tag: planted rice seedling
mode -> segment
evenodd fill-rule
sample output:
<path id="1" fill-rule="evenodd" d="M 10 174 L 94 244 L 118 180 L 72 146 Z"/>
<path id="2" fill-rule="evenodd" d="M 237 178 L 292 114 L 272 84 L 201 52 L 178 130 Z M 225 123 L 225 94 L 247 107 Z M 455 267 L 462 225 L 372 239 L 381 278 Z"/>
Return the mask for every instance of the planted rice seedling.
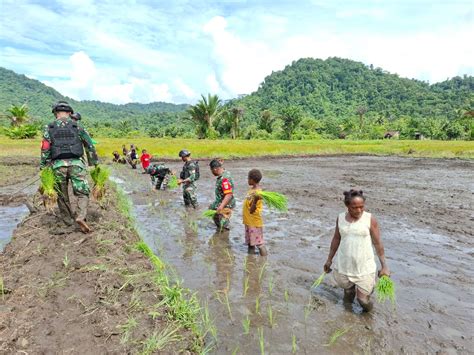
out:
<path id="1" fill-rule="evenodd" d="M 232 355 L 234 355 L 238 354 L 239 350 L 239 346 L 238 346 L 232 351 Z"/>
<path id="2" fill-rule="evenodd" d="M 142 342 L 143 348 L 141 354 L 146 355 L 154 353 L 156 351 L 164 349 L 168 345 L 179 340 L 181 336 L 175 334 L 179 329 L 179 327 L 173 328 L 169 326 L 165 328 L 159 333 L 155 333 Z"/>
<path id="3" fill-rule="evenodd" d="M 249 334 L 250 326 L 250 319 L 248 314 L 242 321 L 243 328 L 244 330 L 244 334 L 247 335 Z"/>
<path id="4" fill-rule="evenodd" d="M 297 346 L 296 337 L 293 333 L 292 338 L 292 353 L 295 354 L 296 354 L 297 350 Z"/>
<path id="5" fill-rule="evenodd" d="M 272 295 L 274 286 L 273 277 L 274 276 L 270 277 L 270 278 L 268 282 L 268 290 L 270 295 Z"/>
<path id="6" fill-rule="evenodd" d="M 246 278 L 245 276 L 244 283 L 243 296 L 245 297 L 248 291 L 249 287 L 249 276 L 247 276 Z"/>
<path id="7" fill-rule="evenodd" d="M 270 326 L 272 329 L 275 324 L 276 324 L 274 319 L 273 310 L 271 304 L 269 304 L 267 308 L 267 312 Z"/>
<path id="8" fill-rule="evenodd" d="M 0 276 L 0 293 L 2 297 L 2 300 L 4 300 L 4 296 L 5 292 L 4 285 L 3 277 Z"/>
<path id="9" fill-rule="evenodd" d="M 177 175 L 171 175 L 170 179 L 169 179 L 167 187 L 170 189 L 174 189 L 178 188 L 178 180 L 176 176 Z"/>
<path id="10" fill-rule="evenodd" d="M 68 257 L 67 252 L 66 252 L 62 262 L 64 267 L 67 269 L 69 265 L 70 262 L 69 261 Z"/>
<path id="11" fill-rule="evenodd" d="M 207 210 L 202 213 L 202 217 L 209 218 L 213 218 L 217 212 L 216 210 Z"/>
<path id="12" fill-rule="evenodd" d="M 217 339 L 217 329 L 213 321 L 210 316 L 209 308 L 208 307 L 208 303 L 206 302 L 203 308 L 203 312 L 201 312 L 201 319 L 202 333 L 203 339 L 208 333 L 211 334 L 214 339 Z"/>
<path id="13" fill-rule="evenodd" d="M 312 285 L 311 288 L 315 288 L 319 286 L 322 282 L 324 279 L 326 275 L 326 272 L 324 272 L 318 277 L 319 278 L 315 280 Z"/>
<path id="14" fill-rule="evenodd" d="M 262 198 L 263 202 L 269 207 L 273 209 L 275 209 L 279 211 L 284 211 L 284 212 L 288 210 L 288 204 L 287 197 L 282 194 L 277 192 L 265 191 L 259 191 L 255 193 L 257 194 L 256 195 Z"/>
<path id="15" fill-rule="evenodd" d="M 40 176 L 40 192 L 42 196 L 44 205 L 47 211 L 51 212 L 53 210 L 58 198 L 58 194 L 56 190 L 57 186 L 58 180 L 54 173 L 53 169 L 49 167 L 42 169 Z"/>
<path id="16" fill-rule="evenodd" d="M 331 336 L 328 343 L 326 344 L 323 345 L 325 346 L 332 346 L 339 338 L 350 330 L 350 328 L 345 328 L 347 329 L 337 329 Z"/>
<path id="17" fill-rule="evenodd" d="M 110 173 L 109 169 L 99 166 L 97 166 L 90 172 L 94 185 L 92 193 L 93 197 L 98 201 L 101 201 L 105 194 L 105 186 L 110 177 Z"/>
<path id="18" fill-rule="evenodd" d="M 289 294 L 288 289 L 285 289 L 284 294 L 284 299 L 287 304 L 289 300 Z"/>
<path id="19" fill-rule="evenodd" d="M 388 299 L 389 299 L 394 306 L 395 303 L 395 285 L 391 278 L 385 275 L 383 275 L 378 281 L 375 288 L 378 302 L 383 303 Z"/>
<path id="20" fill-rule="evenodd" d="M 260 283 L 266 268 L 266 261 L 262 266 L 259 273 L 259 277 L 258 279 L 259 283 Z"/>
<path id="21" fill-rule="evenodd" d="M 260 314 L 260 297 L 262 296 L 258 295 L 256 298 L 255 306 L 255 310 L 256 314 Z"/>
<path id="22" fill-rule="evenodd" d="M 261 326 L 258 330 L 259 338 L 260 351 L 261 355 L 264 355 L 265 353 L 265 343 L 263 329 Z"/>

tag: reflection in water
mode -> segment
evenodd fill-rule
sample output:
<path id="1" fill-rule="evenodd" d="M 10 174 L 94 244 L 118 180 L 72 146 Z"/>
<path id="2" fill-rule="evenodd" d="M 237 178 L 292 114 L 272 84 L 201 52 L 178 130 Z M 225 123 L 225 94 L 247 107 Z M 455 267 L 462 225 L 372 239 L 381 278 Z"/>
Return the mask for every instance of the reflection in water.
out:
<path id="1" fill-rule="evenodd" d="M 183 259 L 188 263 L 192 265 L 193 257 L 198 250 L 199 243 L 198 234 L 198 220 L 196 214 L 194 210 L 187 210 L 185 214 L 184 212 L 181 219 L 184 230 L 184 237 L 182 241 L 183 243 Z"/>
<path id="2" fill-rule="evenodd" d="M 231 246 L 229 238 L 229 231 L 224 231 L 222 232 L 215 232 L 209 240 L 209 244 L 210 246 L 208 255 L 206 259 L 215 264 L 216 277 L 214 281 L 215 289 L 220 290 L 225 290 L 230 293 L 231 289 L 231 286 L 233 278 L 234 266 L 234 262 L 235 258 Z"/>

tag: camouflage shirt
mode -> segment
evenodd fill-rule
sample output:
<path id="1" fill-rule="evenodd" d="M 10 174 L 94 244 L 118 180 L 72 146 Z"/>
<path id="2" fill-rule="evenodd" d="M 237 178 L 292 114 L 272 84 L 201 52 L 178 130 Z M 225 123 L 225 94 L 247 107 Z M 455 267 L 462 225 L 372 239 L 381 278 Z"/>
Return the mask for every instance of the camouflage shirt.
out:
<path id="1" fill-rule="evenodd" d="M 196 177 L 196 163 L 193 161 L 189 161 L 184 164 L 183 169 L 180 176 L 181 179 L 189 179 L 189 183 L 186 184 L 192 184 L 197 180 Z"/>
<path id="2" fill-rule="evenodd" d="M 232 198 L 225 207 L 230 208 L 234 208 L 236 204 L 235 199 L 233 194 L 234 192 L 234 183 L 230 173 L 228 171 L 224 171 L 223 175 L 218 176 L 216 180 L 215 193 L 215 200 L 211 206 L 211 209 L 217 209 L 227 194 L 232 194 Z"/>
<path id="3" fill-rule="evenodd" d="M 58 159 L 53 161 L 51 158 L 51 140 L 49 130 L 49 125 L 46 125 L 43 131 L 43 139 L 41 147 L 41 155 L 40 168 L 43 168 L 49 165 L 54 169 L 66 166 L 80 166 L 86 168 L 85 157 L 68 159 Z M 89 134 L 79 122 L 77 123 L 79 130 L 79 136 L 82 142 L 90 165 L 95 165 L 99 162 L 93 142 Z M 58 126 L 65 126 L 67 122 L 73 121 L 69 118 L 65 120 L 57 119 L 52 123 Z"/>

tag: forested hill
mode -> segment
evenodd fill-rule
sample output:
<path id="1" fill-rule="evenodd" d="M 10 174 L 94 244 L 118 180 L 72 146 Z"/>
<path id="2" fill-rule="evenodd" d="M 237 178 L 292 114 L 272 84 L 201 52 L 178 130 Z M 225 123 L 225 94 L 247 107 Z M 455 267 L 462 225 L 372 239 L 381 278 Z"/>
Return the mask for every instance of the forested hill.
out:
<path id="1" fill-rule="evenodd" d="M 417 118 L 439 117 L 448 118 L 456 117 L 458 109 L 472 109 L 474 101 L 474 76 L 457 77 L 432 85 L 421 81 L 403 78 L 372 66 L 367 66 L 362 63 L 346 59 L 332 58 L 325 60 L 306 58 L 294 62 L 283 70 L 268 75 L 257 91 L 243 98 L 231 101 L 233 105 L 242 106 L 248 114 L 257 118 L 260 112 L 267 109 L 276 113 L 286 106 L 295 105 L 308 115 L 316 119 L 333 117 L 340 119 L 346 117 L 354 117 L 359 108 L 365 109 L 368 117 L 373 116 L 396 119 L 402 116 Z"/>
<path id="2" fill-rule="evenodd" d="M 20 75 L 12 71 L 0 67 L 0 112 L 4 113 L 12 104 L 17 105 L 21 105 L 27 103 L 32 117 L 43 120 L 51 118 L 51 105 L 58 100 L 65 100 L 69 102 L 76 111 L 80 112 L 83 116 L 92 120 L 108 121 L 117 120 L 136 120 L 158 113 L 175 113 L 184 111 L 189 105 L 177 105 L 169 103 L 157 102 L 147 104 L 131 103 L 123 105 L 118 105 L 96 101 L 77 101 L 64 96 L 57 91 L 36 80 L 28 78 L 24 75 Z"/>

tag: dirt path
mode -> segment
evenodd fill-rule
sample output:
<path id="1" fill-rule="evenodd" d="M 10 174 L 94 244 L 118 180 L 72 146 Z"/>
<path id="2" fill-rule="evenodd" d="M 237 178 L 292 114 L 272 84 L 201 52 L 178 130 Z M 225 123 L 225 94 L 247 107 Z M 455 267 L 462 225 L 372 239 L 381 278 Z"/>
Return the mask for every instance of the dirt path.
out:
<path id="1" fill-rule="evenodd" d="M 139 239 L 127 219 L 117 211 L 118 207 L 116 195 L 108 195 L 103 209 L 93 202 L 89 210 L 89 221 L 95 232 L 88 235 L 81 234 L 76 226 L 67 227 L 54 216 L 41 212 L 28 216 L 14 232 L 13 239 L 0 254 L 0 354 L 101 354 L 150 353 L 159 349 L 165 353 L 179 351 L 190 353 L 200 346 L 200 339 L 196 339 L 194 333 L 170 321 L 170 309 L 163 305 L 163 294 L 154 283 L 155 272 L 149 260 L 134 248 Z"/>
<path id="2" fill-rule="evenodd" d="M 213 225 L 198 217 L 211 201 L 213 192 L 213 180 L 204 162 L 201 168 L 202 177 L 199 183 L 200 212 L 184 212 L 179 191 L 157 192 L 151 191 L 148 177 L 124 167 L 119 167 L 116 175 L 133 200 L 139 226 L 147 242 L 174 267 L 186 286 L 198 291 L 201 298 L 207 300 L 218 327 L 219 354 L 227 354 L 238 348 L 240 353 L 251 354 L 260 352 L 260 339 L 264 343 L 266 351 L 275 354 L 292 353 L 294 339 L 298 354 L 353 353 L 470 353 L 474 347 L 472 328 L 474 317 L 473 257 L 474 253 L 473 179 L 474 163 L 470 161 L 349 156 L 345 157 L 332 157 L 229 161 L 224 164 L 236 179 L 238 203 L 230 234 L 214 234 Z M 309 291 L 313 280 L 320 275 L 327 254 L 337 215 L 344 210 L 341 192 L 352 186 L 366 191 L 368 210 L 376 215 L 381 226 L 389 265 L 398 288 L 396 310 L 388 305 L 377 305 L 372 315 L 361 314 L 358 306 L 348 310 L 342 306 L 342 291 L 334 287 L 330 276 L 313 296 Z M 290 212 L 286 214 L 265 213 L 265 233 L 270 254 L 267 259 L 247 256 L 242 233 L 240 203 L 247 189 L 246 174 L 253 166 L 262 169 L 266 189 L 283 192 L 290 198 Z M 333 343 L 329 339 L 338 330 L 348 331 Z M 249 335 L 243 327 L 248 320 L 250 324 Z M 171 167 L 179 169 L 179 163 L 169 163 Z"/>

